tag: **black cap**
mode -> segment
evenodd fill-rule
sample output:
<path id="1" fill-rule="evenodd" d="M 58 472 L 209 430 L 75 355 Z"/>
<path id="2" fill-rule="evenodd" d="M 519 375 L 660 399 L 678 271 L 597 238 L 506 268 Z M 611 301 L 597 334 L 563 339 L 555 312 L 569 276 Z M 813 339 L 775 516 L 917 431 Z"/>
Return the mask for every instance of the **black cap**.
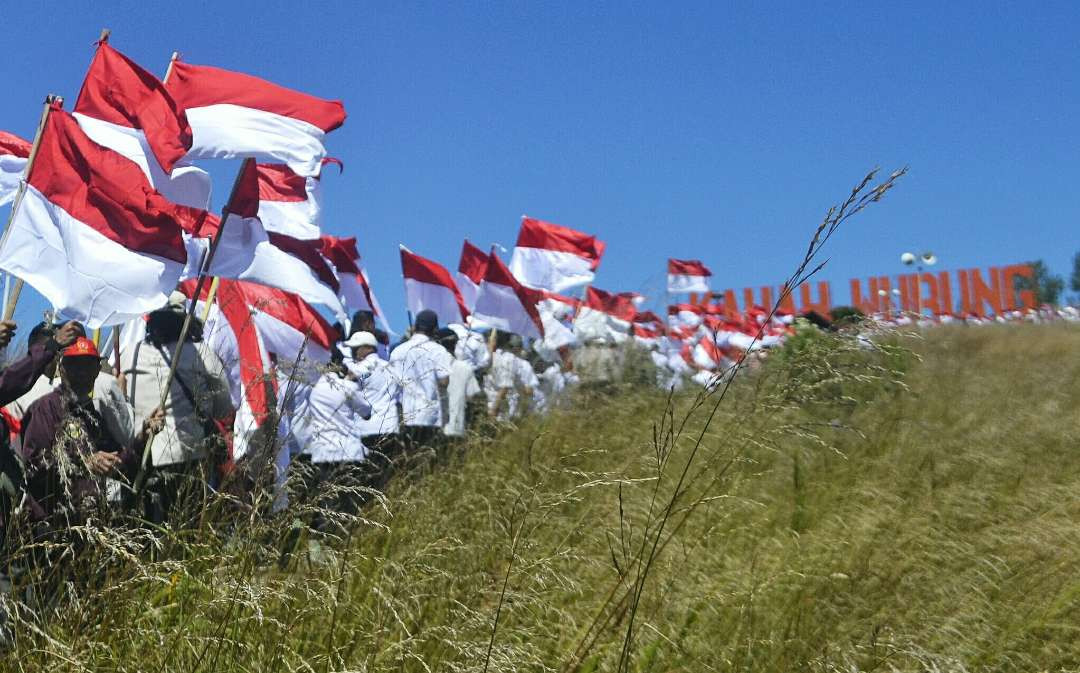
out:
<path id="1" fill-rule="evenodd" d="M 416 316 L 414 325 L 416 331 L 424 333 L 430 333 L 435 331 L 438 327 L 438 318 L 435 312 L 429 309 L 426 309 L 419 312 Z"/>

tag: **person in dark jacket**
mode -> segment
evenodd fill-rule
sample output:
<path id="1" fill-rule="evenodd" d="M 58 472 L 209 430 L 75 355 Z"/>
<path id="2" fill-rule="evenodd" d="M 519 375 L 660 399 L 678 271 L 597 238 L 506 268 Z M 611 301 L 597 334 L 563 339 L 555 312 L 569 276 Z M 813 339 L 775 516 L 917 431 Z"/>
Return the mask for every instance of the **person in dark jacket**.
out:
<path id="1" fill-rule="evenodd" d="M 143 422 L 141 430 L 129 445 L 123 446 L 106 430 L 101 416 L 93 404 L 92 394 L 100 369 L 100 356 L 91 339 L 80 337 L 63 350 L 59 368 L 61 385 L 29 406 L 23 421 L 21 455 L 25 471 L 27 493 L 34 518 L 50 518 L 55 514 L 63 514 L 67 522 L 81 520 L 85 514 L 104 505 L 104 485 L 106 477 L 129 481 L 139 468 L 139 455 L 149 436 L 160 431 L 164 422 L 164 413 L 158 408 Z"/>
<path id="2" fill-rule="evenodd" d="M 59 351 L 74 342 L 78 333 L 78 324 L 72 321 L 65 324 L 55 331 L 50 338 L 32 343 L 27 355 L 13 362 L 0 373 L 0 406 L 6 406 L 28 392 L 54 361 Z M 6 524 L 11 511 L 21 500 L 25 482 L 22 465 L 12 449 L 10 441 L 11 430 L 5 417 L 0 416 L 0 525 Z M 6 347 L 16 331 L 15 322 L 3 321 L 0 325 L 0 347 Z"/>

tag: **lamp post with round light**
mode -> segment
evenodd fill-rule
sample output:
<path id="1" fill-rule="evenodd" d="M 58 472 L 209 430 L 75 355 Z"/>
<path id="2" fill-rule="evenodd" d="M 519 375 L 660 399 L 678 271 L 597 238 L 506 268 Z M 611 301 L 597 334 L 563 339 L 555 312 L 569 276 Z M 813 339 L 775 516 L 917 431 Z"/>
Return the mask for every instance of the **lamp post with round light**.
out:
<path id="1" fill-rule="evenodd" d="M 906 266 L 915 266 L 917 270 L 916 287 L 915 285 L 916 293 L 917 313 L 920 320 L 922 316 L 921 289 L 923 266 L 932 267 L 937 263 L 938 259 L 932 252 L 928 251 L 919 256 L 909 252 L 904 252 L 900 257 L 901 262 Z"/>

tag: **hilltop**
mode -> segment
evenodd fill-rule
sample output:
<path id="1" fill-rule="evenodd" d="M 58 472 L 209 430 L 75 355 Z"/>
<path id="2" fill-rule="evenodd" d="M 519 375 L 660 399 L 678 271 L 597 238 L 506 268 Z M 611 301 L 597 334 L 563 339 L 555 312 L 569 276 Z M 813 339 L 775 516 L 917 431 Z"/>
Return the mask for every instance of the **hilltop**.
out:
<path id="1" fill-rule="evenodd" d="M 48 619 L 42 633 L 21 632 L 2 670 L 428 671 L 504 671 L 581 670 L 677 671 L 934 670 L 1056 670 L 1080 667 L 1080 533 L 1080 453 L 1076 449 L 1080 426 L 1080 330 L 1064 325 L 944 328 L 916 336 L 879 338 L 882 350 L 869 350 L 849 336 L 821 334 L 793 339 L 781 354 L 739 378 L 723 399 L 686 392 L 671 397 L 633 380 L 612 393 L 583 393 L 555 412 L 481 438 L 395 482 L 347 539 L 306 544 L 306 552 L 279 566 L 270 554 L 286 521 L 221 538 L 194 535 L 169 541 L 155 562 L 124 560 L 76 606 Z M 678 499 L 670 497 L 699 436 L 700 442 Z"/>

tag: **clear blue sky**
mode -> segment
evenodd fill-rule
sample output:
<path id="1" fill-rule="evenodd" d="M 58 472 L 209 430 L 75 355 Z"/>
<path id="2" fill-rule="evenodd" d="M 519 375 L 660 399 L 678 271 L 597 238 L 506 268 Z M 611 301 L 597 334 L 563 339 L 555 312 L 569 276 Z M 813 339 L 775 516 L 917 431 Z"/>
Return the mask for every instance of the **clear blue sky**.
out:
<path id="1" fill-rule="evenodd" d="M 597 233 L 610 244 L 595 285 L 660 295 L 666 257 L 702 258 L 715 271 L 714 289 L 780 282 L 797 262 L 820 215 L 871 167 L 910 166 L 911 173 L 886 200 L 839 232 L 825 274 L 841 302 L 847 298 L 847 278 L 898 272 L 900 252 L 933 249 L 945 270 L 1044 258 L 1054 271 L 1068 275 L 1072 254 L 1080 249 L 1077 152 L 1080 147 L 1080 52 L 1077 48 L 1080 3 L 1056 3 L 613 3 L 598 7 L 588 3 L 288 3 L 201 2 L 23 3 L 6 17 L 0 127 L 30 136 L 45 93 L 59 93 L 73 103 L 100 27 L 110 27 L 114 46 L 161 76 L 174 49 L 190 62 L 244 71 L 318 95 L 343 99 L 350 118 L 328 139 L 331 152 L 345 161 L 345 173 L 324 178 L 329 232 L 357 236 L 376 290 L 398 329 L 405 322 L 397 243 L 454 267 L 464 235 L 482 246 L 495 242 L 511 248 L 523 213 Z M 232 176 L 227 163 L 215 177 L 218 202 Z M 25 321 L 40 313 L 40 301 L 24 304 Z"/>

